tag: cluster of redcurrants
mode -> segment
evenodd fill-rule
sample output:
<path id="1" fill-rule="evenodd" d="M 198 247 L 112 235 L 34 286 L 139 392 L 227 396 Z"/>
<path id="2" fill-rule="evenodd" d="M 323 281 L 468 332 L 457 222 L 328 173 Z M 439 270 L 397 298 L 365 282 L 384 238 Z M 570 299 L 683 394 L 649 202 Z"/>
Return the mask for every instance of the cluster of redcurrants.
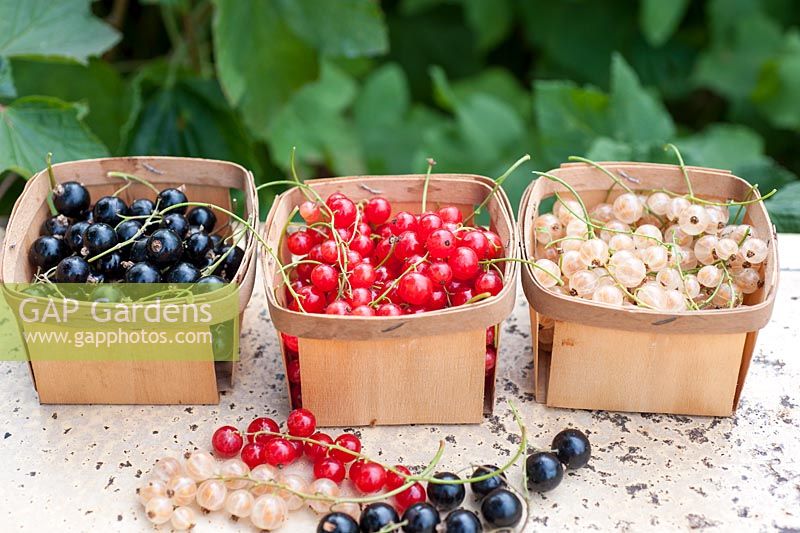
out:
<path id="1" fill-rule="evenodd" d="M 213 233 L 217 220 L 213 210 L 205 206 L 197 206 L 187 211 L 188 198 L 181 189 L 169 188 L 159 191 L 154 201 L 147 198 L 136 199 L 129 205 L 116 195 L 103 196 L 92 205 L 89 191 L 78 182 L 70 181 L 56 185 L 51 194 L 55 213 L 42 224 L 40 237 L 33 242 L 28 253 L 29 261 L 37 270 L 36 281 L 63 283 L 91 283 L 114 282 L 143 283 L 202 283 L 221 284 L 232 280 L 244 257 L 244 251 L 234 243 L 226 243 L 222 237 Z"/>

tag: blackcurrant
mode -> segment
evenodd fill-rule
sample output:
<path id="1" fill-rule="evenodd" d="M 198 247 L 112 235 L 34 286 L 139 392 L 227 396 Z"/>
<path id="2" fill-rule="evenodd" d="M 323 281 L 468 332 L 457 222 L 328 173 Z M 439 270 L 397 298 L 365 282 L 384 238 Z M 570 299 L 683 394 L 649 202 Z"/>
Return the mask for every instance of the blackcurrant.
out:
<path id="1" fill-rule="evenodd" d="M 437 527 L 441 520 L 438 510 L 429 503 L 416 503 L 407 508 L 402 517 L 402 521 L 408 522 L 403 527 L 404 533 L 436 533 Z"/>
<path id="2" fill-rule="evenodd" d="M 111 226 L 105 223 L 97 222 L 88 226 L 84 232 L 83 239 L 84 246 L 89 253 L 90 257 L 103 252 L 115 246 L 118 242 L 117 234 Z"/>
<path id="3" fill-rule="evenodd" d="M 74 181 L 69 181 L 60 184 L 54 189 L 52 199 L 57 212 L 67 217 L 76 218 L 89 208 L 91 201 L 90 195 L 87 189 L 79 183 Z"/>
<path id="4" fill-rule="evenodd" d="M 400 521 L 397 513 L 391 505 L 381 502 L 368 505 L 364 508 L 360 517 L 359 525 L 361 533 L 376 533 L 390 524 L 395 524 Z"/>
<path id="5" fill-rule="evenodd" d="M 556 455 L 549 452 L 536 452 L 527 457 L 525 465 L 528 489 L 534 492 L 547 492 L 557 487 L 562 480 L 564 468 Z"/>
<path id="6" fill-rule="evenodd" d="M 67 231 L 63 239 L 72 251 L 78 253 L 83 249 L 83 233 L 90 224 L 85 221 L 79 221 L 72 224 Z"/>
<path id="7" fill-rule="evenodd" d="M 130 216 L 148 216 L 152 214 L 155 208 L 154 204 L 151 200 L 147 199 L 135 199 L 130 205 L 128 211 Z"/>
<path id="8" fill-rule="evenodd" d="M 499 474 L 483 480 L 471 483 L 471 488 L 474 495 L 478 501 L 497 488 L 504 487 L 507 485 L 507 480 L 504 473 Z M 492 465 L 484 465 L 475 469 L 471 476 L 472 478 L 481 477 L 494 472 L 500 469 L 496 466 Z"/>
<path id="9" fill-rule="evenodd" d="M 32 244 L 28 254 L 29 260 L 31 264 L 44 270 L 48 270 L 58 264 L 69 252 L 68 248 L 64 241 L 51 236 L 41 236 L 35 240 Z"/>
<path id="10" fill-rule="evenodd" d="M 83 258 L 79 256 L 71 256 L 65 258 L 59 262 L 55 272 L 54 279 L 56 283 L 85 283 L 90 275 L 90 267 L 87 261 Z"/>
<path id="11" fill-rule="evenodd" d="M 132 238 L 140 231 L 142 227 L 142 223 L 137 220 L 126 220 L 120 224 L 116 227 L 116 231 L 118 238 L 119 242 L 127 241 Z"/>
<path id="12" fill-rule="evenodd" d="M 183 254 L 183 246 L 180 238 L 176 233 L 169 229 L 158 229 L 147 240 L 147 254 L 148 260 L 157 266 L 165 266 L 173 264 L 180 260 Z"/>
<path id="13" fill-rule="evenodd" d="M 143 262 L 147 260 L 147 238 L 139 238 L 131 245 L 128 256 L 129 260 L 134 263 Z"/>
<path id="14" fill-rule="evenodd" d="M 553 440 L 551 448 L 567 469 L 577 469 L 584 466 L 589 462 L 591 455 L 591 447 L 587 436 L 579 430 L 575 429 L 565 429 L 556 435 Z"/>
<path id="15" fill-rule="evenodd" d="M 210 235 L 214 248 L 215 252 L 219 249 L 222 242 L 222 238 L 218 235 L 214 234 L 215 235 Z"/>
<path id="16" fill-rule="evenodd" d="M 332 512 L 322 517 L 317 527 L 317 533 L 359 533 L 359 525 L 352 517 L 344 513 L 338 512 Z"/>
<path id="17" fill-rule="evenodd" d="M 171 212 L 164 216 L 160 223 L 160 227 L 170 229 L 176 233 L 182 239 L 186 237 L 189 227 L 189 225 L 186 219 L 182 214 Z"/>
<path id="18" fill-rule="evenodd" d="M 187 202 L 188 200 L 185 194 L 177 188 L 168 188 L 161 191 L 158 195 L 158 206 L 160 211 L 164 211 L 169 207 Z M 182 206 L 171 210 L 168 212 L 183 214 L 186 212 L 186 206 Z"/>
<path id="19" fill-rule="evenodd" d="M 472 511 L 464 509 L 456 509 L 449 514 L 444 521 L 446 533 L 483 533 L 483 527 L 477 515 Z"/>
<path id="20" fill-rule="evenodd" d="M 219 251 L 220 256 L 231 250 L 216 269 L 215 273 L 229 280 L 232 280 L 239 268 L 244 258 L 244 252 L 238 245 L 232 248 L 226 245 L 221 247 Z"/>
<path id="21" fill-rule="evenodd" d="M 481 513 L 488 524 L 494 528 L 510 528 L 516 526 L 522 518 L 523 508 L 521 501 L 515 494 L 504 488 L 498 488 L 483 499 L 481 507 Z"/>
<path id="22" fill-rule="evenodd" d="M 164 277 L 164 281 L 168 283 L 195 283 L 201 278 L 201 272 L 194 265 L 184 262 L 180 262 L 168 270 Z"/>
<path id="23" fill-rule="evenodd" d="M 429 482 L 427 488 L 427 495 L 430 502 L 438 509 L 442 511 L 448 511 L 456 508 L 464 501 L 466 491 L 463 484 L 438 484 Z M 441 480 L 456 481 L 461 479 L 455 474 L 447 472 L 436 473 L 433 477 Z"/>
<path id="24" fill-rule="evenodd" d="M 128 269 L 125 275 L 125 282 L 132 283 L 161 283 L 161 277 L 159 271 L 152 265 L 146 262 L 141 262 L 135 264 Z"/>
<path id="25" fill-rule="evenodd" d="M 102 222 L 111 226 L 115 226 L 124 220 L 121 217 L 127 215 L 127 206 L 121 198 L 114 196 L 104 196 L 97 201 L 93 209 L 94 223 Z"/>
<path id="26" fill-rule="evenodd" d="M 102 275 L 104 279 L 113 279 L 120 276 L 123 270 L 122 265 L 123 260 L 122 255 L 119 251 L 114 251 L 100 257 L 91 263 L 94 277 L 98 274 Z"/>
<path id="27" fill-rule="evenodd" d="M 189 211 L 186 217 L 190 225 L 202 227 L 203 230 L 210 233 L 216 225 L 216 217 L 212 210 L 203 206 L 198 206 Z"/>
<path id="28" fill-rule="evenodd" d="M 56 237 L 64 237 L 66 234 L 70 226 L 69 220 L 66 216 L 59 214 L 59 215 L 46 219 L 42 224 L 40 231 L 40 235 L 50 235 Z"/>
<path id="29" fill-rule="evenodd" d="M 84 221 L 90 224 L 94 222 L 94 218 L 93 209 L 90 208 L 85 211 L 76 217 L 76 220 Z"/>
<path id="30" fill-rule="evenodd" d="M 204 232 L 198 232 L 189 236 L 184 242 L 185 254 L 186 259 L 194 264 L 197 264 L 203 261 L 213 250 L 213 244 L 209 236 Z"/>

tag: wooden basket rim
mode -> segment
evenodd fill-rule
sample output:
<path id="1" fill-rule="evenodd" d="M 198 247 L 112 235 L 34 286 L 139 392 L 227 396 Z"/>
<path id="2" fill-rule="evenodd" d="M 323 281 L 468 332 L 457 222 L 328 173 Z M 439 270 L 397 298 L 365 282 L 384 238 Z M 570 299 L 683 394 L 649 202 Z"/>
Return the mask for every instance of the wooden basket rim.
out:
<path id="1" fill-rule="evenodd" d="M 638 331 L 648 331 L 666 333 L 736 333 L 759 330 L 768 323 L 774 304 L 779 275 L 777 248 L 777 235 L 764 205 L 761 201 L 750 206 L 763 212 L 769 228 L 758 228 L 768 233 L 773 241 L 769 249 L 768 261 L 772 272 L 772 285 L 767 287 L 764 300 L 756 304 L 729 309 L 699 311 L 666 312 L 639 308 L 619 307 L 557 294 L 544 288 L 533 275 L 533 267 L 523 263 L 521 277 L 524 292 L 529 303 L 537 311 L 556 320 L 568 322 L 580 322 L 590 326 Z M 532 215 L 538 206 L 532 195 L 547 181 L 540 178 L 529 185 L 524 192 L 520 205 L 518 222 L 521 239 L 522 258 L 531 259 L 532 229 Z M 625 168 L 661 169 L 680 172 L 679 165 L 627 162 L 599 162 L 608 169 Z M 704 167 L 686 167 L 692 174 L 736 181 L 749 186 L 748 182 L 728 171 Z M 558 167 L 572 170 L 582 167 L 591 172 L 596 171 L 587 163 L 568 163 Z M 608 182 L 604 181 L 601 188 L 608 188 Z M 549 172 L 557 174 L 557 168 Z"/>
<path id="2" fill-rule="evenodd" d="M 416 315 L 403 315 L 399 317 L 378 317 L 336 316 L 305 313 L 287 310 L 278 303 L 274 293 L 272 260 L 265 251 L 261 258 L 269 310 L 273 323 L 279 331 L 300 337 L 326 339 L 332 338 L 367 339 L 377 337 L 403 337 L 419 334 L 421 328 L 430 336 L 445 331 L 460 331 L 459 322 L 453 318 L 468 316 L 474 321 L 486 322 L 484 328 L 504 320 L 512 310 L 516 297 L 516 283 L 517 267 L 516 262 L 510 260 L 503 290 L 494 297 L 472 304 L 468 308 L 457 307 L 428 312 Z M 306 184 L 313 187 L 334 186 L 345 183 L 377 181 L 393 182 L 424 181 L 426 174 L 405 174 L 401 175 L 371 175 L 328 178 L 309 180 Z M 499 186 L 494 197 L 502 216 L 501 222 L 505 224 L 510 237 L 506 253 L 509 258 L 517 258 L 518 229 L 506 192 Z M 448 181 L 480 184 L 490 193 L 495 181 L 480 175 L 449 173 L 445 174 L 431 174 L 431 183 Z M 267 218 L 262 235 L 268 243 L 271 225 L 284 222 L 275 220 L 277 208 L 299 189 L 294 187 L 276 196 Z M 321 322 L 336 323 L 337 327 L 335 337 L 317 330 L 315 326 Z"/>

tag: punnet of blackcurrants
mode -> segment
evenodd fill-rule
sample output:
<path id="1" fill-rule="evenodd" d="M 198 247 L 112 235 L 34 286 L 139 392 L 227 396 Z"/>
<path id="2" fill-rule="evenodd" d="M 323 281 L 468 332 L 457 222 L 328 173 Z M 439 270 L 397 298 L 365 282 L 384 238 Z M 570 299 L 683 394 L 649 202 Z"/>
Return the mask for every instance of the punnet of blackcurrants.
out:
<path id="1" fill-rule="evenodd" d="M 80 183 L 73 181 L 58 184 L 48 158 L 48 171 L 51 183 L 52 215 L 41 225 L 41 234 L 32 244 L 28 252 L 29 263 L 35 268 L 33 283 L 38 284 L 67 283 L 120 283 L 221 284 L 232 282 L 244 258 L 243 241 L 252 228 L 248 222 L 215 205 L 191 201 L 180 188 L 158 189 L 142 178 L 119 172 L 108 172 L 109 180 L 122 179 L 120 189 L 113 194 L 98 198 L 93 205 L 90 191 Z M 144 184 L 152 191 L 151 198 L 136 198 L 129 205 L 118 195 L 134 182 Z M 217 209 L 231 214 L 232 223 L 217 226 Z"/>
<path id="2" fill-rule="evenodd" d="M 217 428 L 211 436 L 211 453 L 198 449 L 182 456 L 165 457 L 157 461 L 147 481 L 137 491 L 147 519 L 157 525 L 169 523 L 174 530 L 187 530 L 195 525 L 198 512 L 223 512 L 235 521 L 247 519 L 260 530 L 275 530 L 288 521 L 290 512 L 306 507 L 321 515 L 317 528 L 320 533 L 403 531 L 409 533 L 460 532 L 467 533 L 501 529 L 511 531 L 524 526 L 531 494 L 553 489 L 563 478 L 563 469 L 577 469 L 587 464 L 592 453 L 586 434 L 574 429 L 566 429 L 555 436 L 548 451 L 529 454 L 522 466 L 522 487 L 514 488 L 507 475 L 526 455 L 528 448 L 527 431 L 516 408 L 510 405 L 520 432 L 518 448 L 503 465 L 480 465 L 467 477 L 436 469 L 444 453 L 444 441 L 427 465 L 414 468 L 390 464 L 370 457 L 363 452 L 360 438 L 353 433 L 342 433 L 335 438 L 317 428 L 315 415 L 307 409 L 296 409 L 288 415 L 283 432 L 278 421 L 268 417 L 254 418 L 244 430 L 228 424 Z M 468 486 L 478 511 L 464 508 Z M 313 480 L 295 466 L 303 462 L 311 464 Z"/>

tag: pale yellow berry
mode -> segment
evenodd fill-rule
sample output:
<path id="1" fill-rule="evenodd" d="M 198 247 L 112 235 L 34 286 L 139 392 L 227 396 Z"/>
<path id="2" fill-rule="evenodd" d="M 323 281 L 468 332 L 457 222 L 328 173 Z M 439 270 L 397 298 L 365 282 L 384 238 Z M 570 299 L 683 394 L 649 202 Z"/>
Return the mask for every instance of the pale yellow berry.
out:
<path id="1" fill-rule="evenodd" d="M 633 241 L 635 248 L 640 249 L 656 246 L 660 246 L 663 238 L 662 233 L 658 227 L 648 224 L 638 226 L 633 235 Z"/>
<path id="2" fill-rule="evenodd" d="M 591 239 L 582 243 L 581 247 L 579 251 L 581 259 L 585 266 L 591 266 L 598 267 L 603 265 L 609 260 L 609 247 L 607 243 L 600 239 Z"/>
<path id="3" fill-rule="evenodd" d="M 308 503 L 309 507 L 316 512 L 321 514 L 329 511 L 331 504 L 331 500 L 339 496 L 339 486 L 331 480 L 326 478 L 320 478 L 312 482 L 309 486 L 309 493 L 326 497 L 328 500 L 309 500 Z"/>
<path id="4" fill-rule="evenodd" d="M 249 468 L 240 458 L 232 458 L 223 462 L 219 469 L 219 475 L 226 478 L 231 478 L 225 481 L 226 488 L 233 490 L 242 489 L 248 487 L 250 483 L 246 478 L 250 472 Z"/>
<path id="5" fill-rule="evenodd" d="M 661 192 L 655 192 L 648 197 L 646 203 L 648 208 L 655 214 L 661 216 L 666 215 L 669 205 L 671 201 L 671 197 L 665 193 Z"/>
<path id="6" fill-rule="evenodd" d="M 186 531 L 190 530 L 196 526 L 196 513 L 191 507 L 181 506 L 174 509 L 171 519 L 172 528 L 177 531 Z"/>
<path id="7" fill-rule="evenodd" d="M 159 478 L 155 478 L 150 480 L 143 486 L 136 490 L 137 492 L 139 500 L 142 504 L 146 504 L 151 499 L 158 497 L 167 497 L 167 483 Z"/>
<path id="8" fill-rule="evenodd" d="M 705 207 L 698 205 L 691 205 L 680 213 L 678 220 L 680 228 L 686 233 L 693 236 L 701 234 L 707 227 L 711 219 L 706 211 Z"/>
<path id="9" fill-rule="evenodd" d="M 150 522 L 157 525 L 166 523 L 171 519 L 173 512 L 173 504 L 167 497 L 155 497 L 148 501 L 145 506 L 145 515 Z"/>
<path id="10" fill-rule="evenodd" d="M 624 299 L 624 295 L 621 289 L 620 289 L 615 285 L 602 285 L 596 289 L 592 296 L 592 300 L 596 302 L 612 305 L 622 305 Z"/>
<path id="11" fill-rule="evenodd" d="M 767 258 L 768 252 L 768 245 L 763 240 L 756 238 L 747 238 L 740 247 L 739 254 L 743 259 L 746 262 L 752 265 L 762 263 Z"/>
<path id="12" fill-rule="evenodd" d="M 266 494 L 258 497 L 255 501 L 251 510 L 250 519 L 254 526 L 263 530 L 269 531 L 277 529 L 283 525 L 288 519 L 288 509 L 284 500 L 275 494 Z"/>
<path id="13" fill-rule="evenodd" d="M 267 464 L 263 464 L 255 467 L 251 472 L 250 477 L 253 482 L 253 484 L 250 489 L 253 494 L 260 495 L 275 492 L 275 484 L 278 483 L 280 475 L 277 469 Z"/>
<path id="14" fill-rule="evenodd" d="M 570 294 L 574 296 L 589 297 L 594 293 L 598 285 L 598 280 L 597 276 L 593 271 L 587 270 L 579 270 L 572 275 L 569 279 Z"/>
<path id="15" fill-rule="evenodd" d="M 613 219 L 604 225 L 600 233 L 600 238 L 608 243 L 613 235 L 622 234 L 627 234 L 631 232 L 631 229 L 629 225 L 617 219 Z"/>
<path id="16" fill-rule="evenodd" d="M 303 507 L 304 503 L 303 498 L 297 495 L 298 492 L 306 494 L 308 491 L 308 484 L 304 478 L 295 474 L 283 474 L 281 477 L 280 483 L 292 491 L 281 489 L 277 494 L 286 501 L 287 508 L 291 511 L 297 510 Z"/>
<path id="17" fill-rule="evenodd" d="M 196 497 L 197 504 L 203 509 L 209 511 L 216 511 L 221 509 L 224 505 L 227 494 L 227 490 L 224 484 L 221 480 L 213 479 L 207 479 L 200 484 L 197 490 Z"/>
<path id="18" fill-rule="evenodd" d="M 197 451 L 190 454 L 186 460 L 186 473 L 195 481 L 200 482 L 210 478 L 217 474 L 218 464 L 214 457 L 210 453 Z"/>
<path id="19" fill-rule="evenodd" d="M 169 480 L 167 494 L 175 506 L 185 506 L 191 504 L 195 499 L 197 491 L 197 485 L 193 479 L 187 476 L 178 475 Z"/>
<path id="20" fill-rule="evenodd" d="M 535 263 L 536 267 L 533 268 L 533 273 L 534 277 L 543 287 L 548 288 L 556 286 L 561 278 L 561 271 L 558 265 L 549 259 L 538 259 Z"/>
<path id="21" fill-rule="evenodd" d="M 626 224 L 631 224 L 640 219 L 643 213 L 643 204 L 637 195 L 629 193 L 624 193 L 617 197 L 613 203 L 613 213 L 616 218 Z"/>
<path id="22" fill-rule="evenodd" d="M 166 482 L 182 472 L 182 467 L 180 462 L 178 459 L 171 457 L 165 457 L 160 459 L 156 462 L 152 472 L 152 476 Z"/>
<path id="23" fill-rule="evenodd" d="M 702 286 L 712 288 L 720 284 L 723 274 L 722 270 L 715 265 L 706 265 L 697 272 L 697 280 Z"/>
<path id="24" fill-rule="evenodd" d="M 556 216 L 550 213 L 537 216 L 533 224 L 534 236 L 537 243 L 546 244 L 563 236 L 563 227 Z"/>
<path id="25" fill-rule="evenodd" d="M 635 246 L 634 241 L 629 235 L 621 234 L 614 234 L 608 242 L 608 247 L 611 251 L 615 252 L 625 250 L 629 251 L 634 250 Z"/>
<path id="26" fill-rule="evenodd" d="M 226 497 L 224 505 L 225 511 L 235 518 L 244 518 L 250 516 L 255 499 L 252 493 L 244 489 L 238 489 L 229 493 Z"/>

